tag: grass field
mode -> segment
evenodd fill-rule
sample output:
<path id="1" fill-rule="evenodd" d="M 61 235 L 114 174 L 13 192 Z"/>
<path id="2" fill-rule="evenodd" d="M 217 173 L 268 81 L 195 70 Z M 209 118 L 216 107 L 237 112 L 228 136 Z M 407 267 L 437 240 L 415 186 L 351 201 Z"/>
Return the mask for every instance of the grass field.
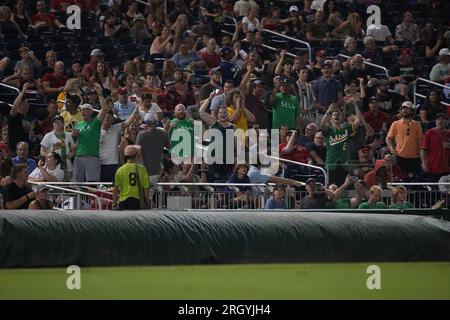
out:
<path id="1" fill-rule="evenodd" d="M 381 289 L 368 290 L 366 283 L 369 276 L 366 272 L 368 264 L 287 264 L 243 265 L 185 266 L 154 267 L 81 268 L 81 290 L 67 290 L 66 281 L 69 276 L 64 268 L 44 269 L 0 269 L 0 299 L 356 299 L 450 299 L 450 263 L 386 263 L 378 264 L 381 269 Z"/>

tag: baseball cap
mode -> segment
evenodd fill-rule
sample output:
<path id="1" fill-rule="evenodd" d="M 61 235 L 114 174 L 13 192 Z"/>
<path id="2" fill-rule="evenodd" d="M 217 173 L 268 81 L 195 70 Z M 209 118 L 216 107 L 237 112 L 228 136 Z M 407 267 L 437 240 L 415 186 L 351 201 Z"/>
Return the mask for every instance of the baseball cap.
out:
<path id="1" fill-rule="evenodd" d="M 288 79 L 286 78 L 280 78 L 280 86 L 283 85 L 289 85 L 290 83 Z"/>
<path id="2" fill-rule="evenodd" d="M 331 68 L 333 67 L 333 64 L 331 60 L 326 60 L 321 64 L 321 68 L 325 68 L 323 67 L 328 66 Z"/>
<path id="3" fill-rule="evenodd" d="M 313 183 L 315 184 L 316 183 L 316 179 L 312 178 L 308 178 L 305 182 L 306 184 Z"/>
<path id="4" fill-rule="evenodd" d="M 60 121 L 64 123 L 64 118 L 62 116 L 58 115 L 57 115 L 53 117 L 53 122 L 58 121 Z"/>
<path id="5" fill-rule="evenodd" d="M 225 55 L 233 52 L 233 49 L 229 46 L 226 46 L 222 47 L 220 51 L 221 55 Z"/>
<path id="6" fill-rule="evenodd" d="M 93 110 L 93 106 L 91 104 L 85 103 L 86 104 L 82 104 L 80 107 L 81 110 L 86 109 L 88 109 Z"/>
<path id="7" fill-rule="evenodd" d="M 375 96 L 371 96 L 369 100 L 370 101 L 374 101 L 372 100 L 378 101 L 378 98 Z"/>
<path id="8" fill-rule="evenodd" d="M 252 83 L 253 85 L 257 86 L 262 84 L 263 86 L 264 84 L 264 82 L 260 79 L 257 78 L 253 80 Z"/>
<path id="9" fill-rule="evenodd" d="M 439 51 L 439 56 L 450 56 L 450 50 L 448 48 L 444 48 Z"/>
<path id="10" fill-rule="evenodd" d="M 103 54 L 101 50 L 99 49 L 93 49 L 90 54 L 90 56 L 102 56 Z"/>
<path id="11" fill-rule="evenodd" d="M 289 12 L 294 12 L 292 11 L 298 12 L 299 11 L 297 6 L 293 5 L 289 8 Z"/>
<path id="12" fill-rule="evenodd" d="M 117 90 L 118 94 L 124 95 L 127 94 L 127 91 L 126 87 L 121 87 Z"/>
<path id="13" fill-rule="evenodd" d="M 33 188 L 33 189 L 35 192 L 39 192 L 45 190 L 49 190 L 49 187 L 46 185 L 41 184 L 39 185 L 35 185 Z"/>
<path id="14" fill-rule="evenodd" d="M 436 114 L 436 119 L 441 118 L 441 117 L 445 119 L 448 119 L 448 115 L 447 113 L 443 113 L 441 112 Z"/>
<path id="15" fill-rule="evenodd" d="M 144 18 L 142 14 L 138 14 L 134 17 L 134 21 L 143 20 L 144 20 Z"/>
<path id="16" fill-rule="evenodd" d="M 182 35 L 183 39 L 185 39 L 189 37 L 194 37 L 197 35 L 191 30 L 187 30 L 185 31 L 184 31 Z"/>
<path id="17" fill-rule="evenodd" d="M 151 113 L 146 113 L 144 118 L 144 122 L 147 123 L 155 123 L 159 122 L 159 121 L 158 117 L 156 113 L 150 112 Z"/>
<path id="18" fill-rule="evenodd" d="M 209 71 L 209 76 L 213 76 L 211 75 L 219 73 L 221 74 L 221 69 L 218 67 L 214 68 L 211 68 Z"/>
<path id="19" fill-rule="evenodd" d="M 410 101 L 406 101 L 402 103 L 401 107 L 407 107 L 413 110 L 417 108 L 417 106 L 414 106 Z"/>

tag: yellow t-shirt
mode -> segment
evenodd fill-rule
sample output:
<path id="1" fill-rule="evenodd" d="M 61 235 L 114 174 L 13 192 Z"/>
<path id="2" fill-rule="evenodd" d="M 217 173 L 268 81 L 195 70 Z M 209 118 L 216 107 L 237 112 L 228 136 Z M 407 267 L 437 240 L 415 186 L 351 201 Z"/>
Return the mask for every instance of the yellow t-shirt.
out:
<path id="1" fill-rule="evenodd" d="M 142 190 L 150 187 L 150 183 L 148 174 L 146 168 L 142 165 L 134 163 L 126 163 L 117 170 L 115 175 L 114 186 L 116 186 L 120 189 L 119 198 L 119 202 L 122 202 L 131 197 L 138 199 L 140 199 L 140 194 L 138 186 L 139 182 L 140 182 Z M 139 174 L 139 180 L 138 178 L 137 171 Z"/>
<path id="2" fill-rule="evenodd" d="M 65 131 L 70 132 L 68 133 L 72 132 L 75 127 L 76 124 L 83 121 L 83 119 L 82 115 L 80 111 L 77 111 L 77 113 L 73 115 L 71 114 L 67 111 L 63 111 L 61 114 L 64 120 L 64 123 Z"/>
<path id="3" fill-rule="evenodd" d="M 241 109 L 238 117 L 235 122 L 232 123 L 235 125 L 236 129 L 240 129 L 244 130 L 245 133 L 247 133 L 248 127 L 248 121 L 243 109 Z M 230 105 L 227 109 L 228 116 L 230 117 L 235 111 L 236 110 L 234 106 Z"/>

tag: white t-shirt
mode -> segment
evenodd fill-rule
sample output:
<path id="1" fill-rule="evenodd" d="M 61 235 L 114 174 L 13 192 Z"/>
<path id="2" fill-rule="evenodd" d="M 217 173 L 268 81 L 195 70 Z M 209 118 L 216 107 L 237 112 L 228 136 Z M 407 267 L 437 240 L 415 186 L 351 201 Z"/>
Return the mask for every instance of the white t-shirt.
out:
<path id="1" fill-rule="evenodd" d="M 64 180 L 64 171 L 60 169 L 57 167 L 56 169 L 52 170 L 47 169 L 48 172 L 52 175 L 56 177 L 58 182 L 63 182 Z M 41 173 L 38 167 L 36 167 L 29 176 L 29 178 L 31 178 L 38 179 L 42 177 Z"/>
<path id="2" fill-rule="evenodd" d="M 314 0 L 311 5 L 311 9 L 318 11 L 323 11 L 323 7 L 326 1 L 327 0 Z"/>
<path id="3" fill-rule="evenodd" d="M 119 146 L 123 123 L 113 124 L 107 131 L 101 128 L 99 147 L 99 157 L 101 165 L 110 165 L 115 164 L 115 165 L 119 164 Z"/>
<path id="4" fill-rule="evenodd" d="M 70 152 L 70 148 L 75 146 L 75 144 L 71 135 L 70 133 L 64 132 L 64 136 L 65 136 L 64 140 L 66 149 L 66 156 L 67 160 L 66 159 L 67 167 L 67 172 L 72 172 L 73 169 L 72 162 L 67 156 L 67 154 Z M 61 142 L 60 141 L 56 136 L 53 130 L 44 136 L 41 142 L 41 146 L 45 147 L 49 153 L 49 150 L 50 152 L 53 145 L 53 144 L 57 143 Z M 61 150 L 63 149 L 58 149 L 54 151 L 59 154 L 61 157 Z"/>
<path id="5" fill-rule="evenodd" d="M 246 24 L 248 29 L 248 31 L 254 32 L 253 31 L 257 30 L 256 29 L 260 30 L 261 29 L 259 20 L 256 18 L 254 19 L 255 23 L 251 22 L 247 17 L 244 17 L 242 20 L 242 24 Z"/>
<path id="6" fill-rule="evenodd" d="M 387 41 L 387 37 L 392 35 L 390 31 L 386 25 L 380 25 L 380 28 L 377 28 L 375 24 L 373 24 L 368 27 L 367 28 L 366 32 L 367 36 L 371 36 L 373 37 L 375 41 Z"/>
<path id="7" fill-rule="evenodd" d="M 159 105 L 155 103 L 151 103 L 151 107 L 147 113 L 145 111 L 141 110 L 139 110 L 139 111 L 141 118 L 142 122 L 144 119 L 146 114 L 148 113 L 152 113 L 156 115 L 158 114 L 156 113 L 162 112 L 162 110 L 159 106 Z"/>

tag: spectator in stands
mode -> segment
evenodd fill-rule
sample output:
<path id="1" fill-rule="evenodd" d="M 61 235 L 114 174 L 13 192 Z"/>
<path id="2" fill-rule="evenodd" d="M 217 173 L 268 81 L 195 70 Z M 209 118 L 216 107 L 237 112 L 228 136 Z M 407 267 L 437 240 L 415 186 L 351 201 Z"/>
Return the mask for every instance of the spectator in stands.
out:
<path id="1" fill-rule="evenodd" d="M 269 99 L 269 104 L 272 108 L 272 129 L 279 129 L 282 125 L 286 125 L 290 129 L 295 129 L 300 127 L 300 108 L 298 100 L 295 95 L 291 94 L 292 88 L 291 83 L 286 79 L 279 80 L 276 84 Z"/>
<path id="2" fill-rule="evenodd" d="M 168 133 L 161 128 L 157 128 L 158 120 L 157 114 L 152 113 L 146 113 L 144 120 L 147 126 L 147 130 L 139 132 L 136 139 L 136 144 L 141 146 L 141 150 L 143 163 L 147 170 L 150 178 L 150 182 L 151 186 L 155 186 L 157 183 L 161 175 L 162 164 L 164 151 L 165 148 L 170 149 L 170 139 Z"/>
<path id="3" fill-rule="evenodd" d="M 45 185 L 37 185 L 35 189 L 36 196 L 35 200 L 34 200 L 29 204 L 28 209 L 35 210 L 53 210 L 53 203 L 52 201 L 48 199 L 48 195 L 49 187 Z"/>
<path id="4" fill-rule="evenodd" d="M 321 130 L 326 140 L 327 153 L 326 162 L 330 177 L 330 182 L 338 184 L 342 183 L 344 179 L 345 167 L 349 159 L 349 155 L 347 147 L 348 141 L 359 126 L 363 118 L 358 106 L 355 103 L 356 117 L 353 123 L 345 123 L 342 110 L 336 108 L 336 105 L 331 104 L 321 122 Z"/>
<path id="5" fill-rule="evenodd" d="M 57 55 L 55 51 L 51 50 L 50 50 L 46 52 L 45 58 L 45 62 L 40 69 L 38 75 L 39 78 L 41 78 L 47 73 L 53 73 L 55 69 L 55 64 L 57 60 Z"/>
<path id="6" fill-rule="evenodd" d="M 373 70 L 365 67 L 364 62 L 364 57 L 360 54 L 356 54 L 350 59 L 349 64 L 349 68 L 342 73 L 345 84 L 349 84 L 351 81 L 355 81 L 359 82 L 360 77 L 366 81 L 375 76 Z"/>
<path id="7" fill-rule="evenodd" d="M 4 125 L 1 129 L 0 151 L 0 154 L 4 157 L 10 157 L 12 156 L 12 152 L 10 148 L 9 147 L 9 142 L 8 129 L 7 125 Z"/>
<path id="8" fill-rule="evenodd" d="M 97 67 L 98 61 L 102 60 L 103 54 L 101 50 L 99 49 L 93 49 L 90 54 L 90 62 L 87 64 L 83 66 L 82 72 L 86 79 L 90 79 L 93 75 L 93 74 Z"/>
<path id="9" fill-rule="evenodd" d="M 385 209 L 386 207 L 385 203 L 381 201 L 382 193 L 382 189 L 378 186 L 375 185 L 370 187 L 370 193 L 369 200 L 366 202 L 361 203 L 358 208 L 361 209 Z"/>
<path id="10" fill-rule="evenodd" d="M 28 31 L 28 27 L 31 23 L 31 19 L 27 9 L 25 5 L 25 1 L 23 0 L 18 0 L 16 4 L 13 9 L 13 19 L 17 24 L 19 26 L 22 33 L 27 34 L 29 30 Z"/>
<path id="11" fill-rule="evenodd" d="M 29 142 L 29 134 L 27 126 L 25 122 L 25 118 L 29 110 L 28 100 L 25 97 L 25 93 L 27 93 L 28 87 L 28 83 L 25 83 L 22 90 L 19 94 L 15 100 L 7 118 L 8 120 L 8 128 L 9 146 L 11 150 L 16 150 L 17 143 L 22 141 Z"/>
<path id="12" fill-rule="evenodd" d="M 333 103 L 339 103 L 343 96 L 343 88 L 341 82 L 332 77 L 332 64 L 330 60 L 325 60 L 321 67 L 322 77 L 316 80 L 313 87 L 314 93 L 318 103 L 318 111 L 316 117 L 317 123 L 320 123 L 328 107 Z"/>
<path id="13" fill-rule="evenodd" d="M 105 63 L 101 62 L 99 62 L 90 80 L 91 82 L 98 83 L 101 85 L 103 90 L 111 92 L 114 86 L 114 83 L 111 71 Z"/>
<path id="14" fill-rule="evenodd" d="M 292 5 L 289 9 L 289 17 L 287 18 L 287 22 L 285 28 L 285 32 L 290 36 L 295 36 L 302 40 L 305 40 L 305 23 L 302 17 L 299 13 L 299 11 L 298 6 L 294 5 Z"/>
<path id="15" fill-rule="evenodd" d="M 208 41 L 206 45 L 199 53 L 200 57 L 204 60 L 208 68 L 214 68 L 219 67 L 221 61 L 221 57 L 217 46 L 216 41 L 212 36 Z"/>
<path id="16" fill-rule="evenodd" d="M 107 109 L 106 102 L 102 94 L 102 90 L 100 85 L 96 83 L 94 87 L 99 97 L 101 108 L 99 113 L 95 118 L 93 115 L 93 106 L 87 103 L 83 104 L 80 108 L 83 117 L 83 121 L 76 124 L 75 128 L 72 132 L 72 137 L 75 137 L 77 141 L 76 145 L 74 165 L 74 182 L 82 182 L 99 181 L 100 177 L 99 145 L 101 129 L 101 124 L 105 116 Z"/>
<path id="17" fill-rule="evenodd" d="M 267 201 L 265 205 L 265 209 L 287 209 L 287 207 L 286 203 L 284 199 L 285 195 L 285 190 L 283 186 L 281 185 L 276 185 L 273 190 L 273 194 Z"/>
<path id="18" fill-rule="evenodd" d="M 391 205 L 388 206 L 389 209 L 409 209 L 414 208 L 413 204 L 411 202 L 407 201 L 407 191 L 405 187 L 403 186 L 396 186 L 392 188 L 392 201 Z"/>
<path id="19" fill-rule="evenodd" d="M 342 192 L 337 191 L 339 190 L 334 191 L 334 193 L 338 198 L 335 203 L 336 209 L 353 209 L 358 208 L 361 203 L 368 200 L 368 191 L 366 186 L 364 180 L 359 180 L 355 178 L 357 177 L 352 176 L 348 176 L 345 181 L 341 188 Z M 355 196 L 350 198 L 340 198 L 340 193 L 342 193 L 344 189 L 350 185 L 352 181 L 354 181 L 353 185 L 355 190 Z"/>
<path id="20" fill-rule="evenodd" d="M 372 96 L 369 100 L 369 111 L 365 112 L 363 116 L 365 120 L 371 127 L 374 131 L 376 133 L 382 134 L 386 134 L 387 130 L 387 125 L 388 119 L 387 114 L 379 110 L 379 102 L 376 96 Z"/>
<path id="21" fill-rule="evenodd" d="M 400 55 L 396 64 L 390 69 L 389 74 L 389 81 L 396 83 L 395 90 L 403 96 L 408 97 L 409 89 L 409 85 L 419 76 L 419 72 L 417 68 L 412 64 L 412 50 L 409 48 L 401 48 L 400 51 Z"/>
<path id="22" fill-rule="evenodd" d="M 120 164 L 124 164 L 124 150 L 128 145 L 132 145 L 136 144 L 136 142 L 137 136 L 139 132 L 140 126 L 138 121 L 135 121 L 130 124 L 130 126 L 126 128 L 121 138 L 119 146 L 119 158 Z"/>
<path id="23" fill-rule="evenodd" d="M 52 14 L 47 12 L 46 7 L 45 1 L 37 1 L 36 5 L 37 11 L 37 13 L 32 16 L 31 20 L 32 24 L 31 27 L 34 29 L 38 29 L 43 27 L 52 29 L 57 28 L 62 29 L 60 28 L 65 28 L 64 24 L 63 24 Z"/>
<path id="24" fill-rule="evenodd" d="M 64 118 L 60 116 L 55 116 L 53 119 L 53 130 L 45 135 L 41 142 L 40 155 L 44 159 L 53 152 L 55 152 L 61 157 L 60 166 L 64 173 L 64 177 L 67 182 L 71 180 L 73 168 L 72 167 L 72 161 L 74 154 L 75 148 L 75 144 L 70 133 L 64 131 Z"/>
<path id="25" fill-rule="evenodd" d="M 9 7 L 5 6 L 0 6 L 0 38 L 4 41 L 13 43 L 22 39 L 26 37 L 26 36 L 22 31 L 19 26 L 12 18 L 11 11 Z"/>
<path id="26" fill-rule="evenodd" d="M 352 164 L 354 164 L 353 170 L 352 171 L 353 175 L 361 179 L 365 179 L 363 178 L 373 169 L 374 161 L 370 146 L 364 145 L 359 149 L 358 154 L 358 160 L 356 161 L 352 161 Z"/>
<path id="27" fill-rule="evenodd" d="M 186 42 L 180 42 L 179 47 L 179 51 L 170 58 L 175 62 L 176 66 L 183 69 L 186 68 L 190 68 L 190 70 L 200 69 L 206 66 L 202 58 L 194 51 L 189 51 L 188 47 Z"/>
<path id="28" fill-rule="evenodd" d="M 304 0 L 303 3 L 303 10 L 301 14 L 304 21 L 308 24 L 314 22 L 316 10 L 311 7 L 312 5 L 312 0 Z"/>
<path id="29" fill-rule="evenodd" d="M 118 146 L 120 142 L 120 138 L 123 132 L 130 124 L 134 122 L 137 116 L 137 107 L 131 116 L 127 120 L 122 122 L 114 123 L 115 120 L 113 110 L 109 109 L 106 113 L 102 122 L 101 127 L 99 145 L 99 155 L 101 172 L 100 175 L 100 181 L 105 182 L 114 182 L 114 175 L 119 166 L 119 154 Z"/>
<path id="30" fill-rule="evenodd" d="M 427 96 L 423 106 L 421 106 L 420 111 L 420 119 L 422 124 L 425 129 L 430 129 L 436 125 L 436 115 L 440 113 L 447 113 L 446 107 L 441 104 L 439 91 L 435 89 L 432 89 Z"/>
<path id="31" fill-rule="evenodd" d="M 252 124 L 253 128 L 261 129 L 267 127 L 267 112 L 266 105 L 264 101 L 265 87 L 264 83 L 259 79 L 254 79 L 248 86 L 248 93 L 245 97 L 245 107 L 255 116 L 255 120 Z"/>
<path id="32" fill-rule="evenodd" d="M 202 100 L 207 99 L 214 90 L 219 89 L 220 91 L 221 87 L 220 84 L 222 79 L 221 78 L 222 73 L 220 68 L 213 68 L 209 70 L 209 73 L 210 81 L 201 87 L 200 92 L 200 99 Z"/>
<path id="33" fill-rule="evenodd" d="M 414 23 L 413 22 L 413 17 L 411 11 L 407 11 L 403 14 L 403 18 L 402 23 L 396 26 L 395 37 L 397 41 L 404 41 L 410 43 L 408 44 L 413 44 L 419 40 L 419 33 L 418 26 Z"/>
<path id="34" fill-rule="evenodd" d="M 230 80 L 234 80 L 237 72 L 239 68 L 235 62 L 233 62 L 234 55 L 234 51 L 232 47 L 230 46 L 224 46 L 225 47 L 222 47 L 220 53 L 221 51 L 222 60 L 220 64 L 220 69 L 222 73 L 222 81 Z"/>
<path id="35" fill-rule="evenodd" d="M 115 207 L 121 210 L 136 210 L 143 209 L 141 205 L 141 199 L 144 203 L 148 209 L 150 202 L 148 198 L 150 185 L 149 175 L 145 166 L 137 163 L 137 160 L 139 152 L 139 147 L 130 145 L 124 149 L 125 160 L 125 164 L 119 168 L 115 174 L 113 194 L 113 203 Z"/>
<path id="36" fill-rule="evenodd" d="M 444 48 L 439 51 L 439 58 L 438 56 L 439 63 L 433 66 L 429 76 L 431 81 L 442 83 L 450 76 L 450 51 L 448 48 Z"/>
<path id="37" fill-rule="evenodd" d="M 50 3 L 50 12 L 61 12 L 65 13 L 67 8 L 71 5 L 77 4 L 75 3 L 78 1 L 72 0 L 51 0 Z"/>
<path id="38" fill-rule="evenodd" d="M 315 15 L 314 16 L 314 22 L 310 23 L 306 26 L 306 37 L 309 42 L 313 41 L 320 42 L 327 42 L 329 39 L 329 34 L 327 26 L 323 21 L 324 21 L 324 13 L 321 11 L 316 11 Z"/>
<path id="39" fill-rule="evenodd" d="M 382 188 L 386 189 L 387 187 L 387 183 L 392 182 L 392 178 L 391 173 L 387 166 L 385 161 L 383 160 L 376 160 L 374 169 L 369 172 L 364 176 L 364 180 L 368 188 L 373 187 L 371 186 L 376 185 Z"/>
<path id="40" fill-rule="evenodd" d="M 341 24 L 342 24 L 342 17 L 341 13 L 337 10 L 335 1 L 333 0 L 326 0 L 323 6 L 323 10 L 325 17 L 326 24 L 330 32 L 332 31 Z"/>
<path id="41" fill-rule="evenodd" d="M 36 193 L 34 192 L 27 186 L 28 174 L 27 166 L 24 164 L 19 164 L 12 167 L 11 177 L 13 181 L 6 186 L 3 191 L 4 197 L 4 204 L 5 209 L 28 209 L 29 204 L 36 197 Z"/>
<path id="42" fill-rule="evenodd" d="M 60 169 L 60 166 L 62 161 L 61 157 L 58 153 L 54 152 L 49 152 L 45 158 L 39 160 L 38 165 L 28 176 L 28 181 L 35 182 L 60 182 L 64 181 L 64 171 Z"/>
<path id="43" fill-rule="evenodd" d="M 177 163 L 180 163 L 182 159 L 191 158 L 194 154 L 194 124 L 192 120 L 186 118 L 186 107 L 182 104 L 178 104 L 174 110 L 174 118 L 166 122 L 165 129 L 168 133 L 170 137 L 171 145 L 171 153 L 172 159 L 176 160 Z M 182 148 L 176 148 L 180 141 L 182 144 Z M 186 143 L 190 144 L 189 145 L 189 150 L 185 150 Z M 179 151 L 175 154 L 174 148 Z M 184 139 L 189 139 L 188 143 Z M 189 136 L 188 138 L 187 133 Z"/>
<path id="44" fill-rule="evenodd" d="M 255 10 L 259 8 L 256 2 L 252 0 L 239 0 L 235 2 L 234 7 L 234 13 L 236 17 L 243 17 L 248 15 L 251 10 Z"/>
<path id="45" fill-rule="evenodd" d="M 300 202 L 300 209 L 332 209 L 335 199 L 334 193 L 326 189 L 322 184 L 317 182 L 314 178 L 308 178 L 305 183 L 306 183 L 305 188 L 308 194 L 307 196 L 302 198 Z"/>
<path id="46" fill-rule="evenodd" d="M 36 81 L 33 75 L 33 71 L 28 65 L 24 65 L 18 72 L 10 76 L 3 79 L 2 82 L 11 86 L 13 86 L 21 90 L 23 87 L 24 83 L 28 83 L 29 90 L 36 90 L 39 94 L 43 95 L 43 91 L 42 87 L 38 81 Z"/>
<path id="47" fill-rule="evenodd" d="M 332 29 L 331 35 L 336 39 L 344 39 L 347 37 L 352 37 L 356 39 L 361 40 L 364 36 L 364 31 L 362 28 L 362 22 L 358 13 L 356 12 L 348 13 L 347 20 L 343 22 L 333 30 Z"/>
<path id="48" fill-rule="evenodd" d="M 440 177 L 450 173 L 450 133 L 447 128 L 448 117 L 448 113 L 438 113 L 436 116 L 436 127 L 427 130 L 422 141 L 420 153 L 423 170 L 432 181 L 438 181 Z"/>
<path id="49" fill-rule="evenodd" d="M 400 109 L 401 105 L 405 100 L 405 97 L 395 92 L 389 90 L 389 81 L 384 79 L 378 80 L 377 78 L 373 78 L 368 81 L 367 85 L 368 89 L 372 90 L 373 94 L 378 97 L 379 104 L 382 111 L 387 113 L 391 117 L 397 113 Z M 368 95 L 369 98 L 373 95 Z"/>
<path id="50" fill-rule="evenodd" d="M 17 145 L 16 152 L 16 156 L 12 158 L 13 163 L 14 165 L 21 164 L 26 164 L 28 169 L 28 172 L 31 173 L 36 167 L 36 163 L 33 159 L 29 158 L 28 159 L 29 151 L 29 144 L 26 142 L 21 141 Z"/>
<path id="51" fill-rule="evenodd" d="M 300 107 L 301 127 L 300 129 L 309 123 L 316 123 L 316 117 L 315 115 L 317 103 L 314 94 L 313 85 L 307 81 L 309 76 L 309 72 L 306 67 L 302 67 L 298 72 L 298 79 L 296 83 L 297 85 L 299 105 Z"/>
<path id="52" fill-rule="evenodd" d="M 24 65 L 28 65 L 28 66 L 32 71 L 33 69 L 33 74 L 37 74 L 38 71 L 41 67 L 41 62 L 37 58 L 34 53 L 34 52 L 30 51 L 28 47 L 21 47 L 18 51 L 21 58 L 15 65 L 14 70 L 15 73 L 19 72 Z"/>
<path id="53" fill-rule="evenodd" d="M 396 45 L 390 45 L 384 46 L 381 48 L 376 46 L 376 44 L 375 39 L 371 36 L 368 36 L 364 37 L 363 42 L 365 48 L 363 52 L 362 51 L 362 56 L 369 62 L 382 66 L 383 64 L 383 54 L 386 54 L 391 53 L 394 49 L 394 51 L 399 49 Z"/>
<path id="54" fill-rule="evenodd" d="M 423 134 L 421 127 L 419 122 L 414 120 L 415 111 L 416 107 L 411 102 L 407 101 L 402 104 L 401 111 L 401 119 L 392 123 L 386 138 L 386 143 L 391 153 L 396 155 L 397 161 L 399 166 L 404 169 L 404 174 L 407 176 L 417 175 L 420 171 L 420 155 L 419 150 Z M 395 149 L 393 143 L 395 140 Z"/>
<path id="55" fill-rule="evenodd" d="M 48 73 L 43 76 L 42 81 L 43 88 L 46 93 L 48 97 L 51 96 L 56 98 L 59 93 L 63 91 L 68 78 L 65 74 L 65 69 L 63 61 L 57 61 L 55 64 L 55 69 L 53 73 Z"/>
<path id="56" fill-rule="evenodd" d="M 65 101 L 65 111 L 60 112 L 64 120 L 64 130 L 70 133 L 73 131 L 77 124 L 83 120 L 83 116 L 78 108 L 82 100 L 79 95 L 73 94 L 66 94 Z"/>
<path id="57" fill-rule="evenodd" d="M 435 25 L 433 19 L 429 19 L 426 24 L 424 28 L 419 33 L 420 42 L 426 44 L 425 49 L 425 57 L 430 58 L 434 57 L 438 51 L 442 48 L 443 42 L 443 31 L 438 29 Z"/>
<path id="58" fill-rule="evenodd" d="M 393 44 L 395 40 L 390 31 L 388 27 L 388 26 L 382 24 L 378 27 L 377 28 L 376 24 L 371 24 L 371 25 L 367 27 L 366 34 L 368 36 L 372 36 L 375 41 L 384 42 L 389 44 Z"/>
<path id="59" fill-rule="evenodd" d="M 168 57 L 173 55 L 173 36 L 168 27 L 164 26 L 162 29 L 161 35 L 157 36 L 153 41 L 150 50 L 150 54 L 152 55 L 157 54 L 161 54 L 164 56 Z"/>
<path id="60" fill-rule="evenodd" d="M 324 137 L 322 133 L 323 132 L 317 132 L 314 137 L 314 142 L 309 142 L 306 146 L 307 149 L 309 153 L 309 158 L 311 159 L 309 163 L 310 164 L 323 167 L 325 165 L 326 153 L 326 148 L 324 144 Z"/>
<path id="61" fill-rule="evenodd" d="M 357 44 L 355 38 L 351 37 L 346 37 L 344 41 L 344 49 L 340 51 L 340 54 L 342 54 L 350 57 L 351 58 L 358 53 L 357 48 Z M 344 60 L 343 65 L 346 70 L 348 67 L 349 62 L 348 62 Z"/>
<path id="62" fill-rule="evenodd" d="M 245 106 L 245 99 L 240 89 L 236 88 L 230 91 L 227 96 L 225 100 L 225 105 L 227 106 L 228 120 L 230 123 L 234 124 L 236 129 L 241 129 L 245 132 L 247 132 L 250 123 L 255 122 L 255 117 Z"/>
<path id="63" fill-rule="evenodd" d="M 183 39 L 186 40 L 186 36 L 184 35 L 188 35 L 193 31 L 189 32 L 190 27 L 189 22 L 187 16 L 184 14 L 180 14 L 177 18 L 175 22 L 171 27 L 171 31 L 173 31 L 175 42 L 179 42 L 183 40 Z M 188 48 L 192 49 L 192 47 L 188 45 Z"/>

